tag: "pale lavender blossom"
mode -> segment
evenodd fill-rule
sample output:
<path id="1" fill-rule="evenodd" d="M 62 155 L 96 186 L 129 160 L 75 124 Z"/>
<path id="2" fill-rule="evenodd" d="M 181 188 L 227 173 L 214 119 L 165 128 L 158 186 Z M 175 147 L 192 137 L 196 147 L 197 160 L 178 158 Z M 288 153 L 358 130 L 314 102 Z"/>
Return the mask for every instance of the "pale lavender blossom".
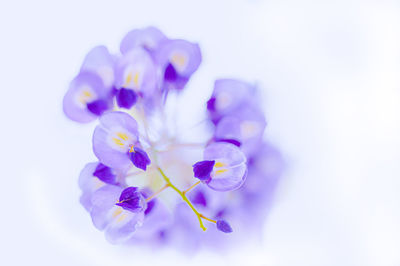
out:
<path id="1" fill-rule="evenodd" d="M 86 208 L 84 209 L 90 210 L 92 206 L 91 203 L 91 198 L 94 192 L 100 188 L 108 184 L 115 185 L 119 185 L 119 177 L 120 173 L 118 173 L 114 170 L 100 163 L 96 162 L 92 162 L 87 164 L 82 170 L 79 177 L 79 186 L 82 191 L 82 194 L 80 200 L 81 204 Z"/>
<path id="2" fill-rule="evenodd" d="M 91 122 L 107 110 L 111 108 L 111 90 L 105 86 L 101 78 L 97 75 L 91 72 L 84 71 L 79 73 L 72 81 L 63 101 L 63 105 L 64 113 L 72 120 L 83 123 Z"/>
<path id="3" fill-rule="evenodd" d="M 98 75 L 103 81 L 105 87 L 110 88 L 113 86 L 115 77 L 115 68 L 114 70 L 116 60 L 116 56 L 111 55 L 108 50 L 105 46 L 97 46 L 91 49 L 84 59 L 80 72 L 91 72 Z"/>
<path id="4" fill-rule="evenodd" d="M 223 142 L 216 142 L 207 146 L 204 151 L 204 161 L 200 161 L 193 165 L 194 176 L 201 180 L 210 188 L 219 191 L 227 191 L 237 189 L 243 184 L 246 178 L 247 172 L 246 158 L 242 151 L 239 148 L 232 144 Z"/>
<path id="5" fill-rule="evenodd" d="M 257 103 L 256 98 L 256 90 L 255 86 L 240 80 L 230 79 L 217 79 L 214 84 L 214 89 L 212 95 L 207 103 L 207 109 L 211 120 L 216 123 L 223 117 L 238 111 L 245 105 L 254 105 Z"/>
<path id="6" fill-rule="evenodd" d="M 144 212 L 147 207 L 146 203 L 142 195 L 137 190 L 137 188 L 130 187 L 125 189 L 117 186 L 107 185 L 95 191 L 92 197 L 92 208 L 90 212 L 93 223 L 97 229 L 103 231 L 104 229 L 106 238 L 112 243 L 121 243 L 130 239 L 134 234 L 138 227 L 142 226 L 144 219 Z"/>
<path id="7" fill-rule="evenodd" d="M 150 52 L 153 52 L 157 50 L 159 46 L 163 41 L 167 40 L 166 36 L 158 29 L 154 27 L 148 27 L 141 29 L 135 29 L 127 33 L 120 43 L 120 50 L 123 55 L 129 52 L 129 51 L 138 47 L 144 48 Z"/>
<path id="8" fill-rule="evenodd" d="M 170 40 L 162 42 L 155 55 L 156 62 L 159 67 L 162 74 L 162 83 L 161 87 L 162 91 L 177 90 L 181 90 L 184 88 L 190 77 L 198 68 L 202 60 L 201 52 L 198 44 L 192 43 L 185 40 L 176 39 L 178 40 Z"/>
<path id="9" fill-rule="evenodd" d="M 234 140 L 240 143 L 240 147 L 246 155 L 250 155 L 254 152 L 259 149 L 259 145 L 261 144 L 266 124 L 264 115 L 260 109 L 249 105 L 245 105 L 241 109 L 222 117 L 219 121 L 215 128 L 214 136 L 216 140 Z"/>
<path id="10" fill-rule="evenodd" d="M 115 71 L 116 75 L 115 86 L 118 89 L 123 88 L 132 90 L 136 94 L 140 95 L 142 97 L 149 97 L 153 95 L 157 89 L 157 84 L 156 67 L 151 57 L 145 49 L 138 47 L 130 50 L 119 58 L 116 64 Z"/>
<path id="11" fill-rule="evenodd" d="M 145 151 L 140 146 L 138 128 L 136 120 L 126 113 L 120 112 L 110 112 L 100 117 L 100 123 L 96 128 L 93 135 L 93 149 L 100 162 L 112 168 L 118 169 L 122 171 L 128 171 L 133 165 L 145 171 L 148 164 L 150 164 L 150 160 Z"/>

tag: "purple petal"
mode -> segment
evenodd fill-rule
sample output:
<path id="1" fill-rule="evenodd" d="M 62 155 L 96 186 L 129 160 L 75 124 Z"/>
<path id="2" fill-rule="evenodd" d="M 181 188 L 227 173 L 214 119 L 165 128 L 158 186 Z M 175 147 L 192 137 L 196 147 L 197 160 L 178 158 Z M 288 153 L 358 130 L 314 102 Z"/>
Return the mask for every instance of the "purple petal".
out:
<path id="1" fill-rule="evenodd" d="M 148 50 L 149 51 L 155 51 L 158 47 L 160 43 L 166 39 L 165 35 L 161 31 L 154 27 L 149 27 L 142 29 L 136 29 L 128 32 L 121 42 L 120 47 L 121 54 L 125 54 L 131 50 L 135 48 L 140 47 Z"/>
<path id="2" fill-rule="evenodd" d="M 218 220 L 216 224 L 218 230 L 223 232 L 225 233 L 229 233 L 233 232 L 233 231 L 230 225 L 224 220 Z"/>
<path id="3" fill-rule="evenodd" d="M 205 161 L 201 161 L 194 164 L 193 167 L 194 177 L 195 177 L 203 181 L 208 180 L 213 169 L 215 162 L 214 160 L 207 160 Z"/>
<path id="4" fill-rule="evenodd" d="M 169 80 L 165 80 L 162 86 L 162 90 L 164 91 L 177 90 L 179 91 L 183 89 L 186 85 L 189 79 L 188 77 L 184 77 L 177 75 L 176 79 L 173 81 Z"/>
<path id="5" fill-rule="evenodd" d="M 169 65 L 167 64 L 172 64 L 179 75 L 183 77 L 188 77 L 194 73 L 198 68 L 201 62 L 202 58 L 200 49 L 198 44 L 192 43 L 185 40 L 170 40 L 162 42 L 162 43 L 157 51 L 156 56 L 156 60 L 159 65 L 164 69 Z"/>
<path id="6" fill-rule="evenodd" d="M 89 111 L 97 116 L 99 116 L 105 112 L 109 107 L 108 108 L 108 104 L 106 100 L 98 99 L 100 100 L 96 100 L 87 104 L 87 107 Z"/>
<path id="7" fill-rule="evenodd" d="M 140 199 L 138 196 L 137 198 L 133 198 L 129 200 L 123 202 L 117 203 L 116 204 L 116 205 L 121 207 L 126 210 L 128 210 L 132 212 L 138 212 L 142 210 L 142 207 L 140 203 Z"/>
<path id="8" fill-rule="evenodd" d="M 156 199 L 152 199 L 151 201 L 147 203 L 147 207 L 144 213 L 146 215 L 150 214 L 156 204 L 157 200 Z"/>
<path id="9" fill-rule="evenodd" d="M 142 169 L 142 170 L 146 171 L 147 167 L 151 162 L 146 152 L 143 150 L 139 148 L 135 147 L 133 152 L 131 152 L 129 153 L 130 157 L 130 159 L 134 165 L 138 168 Z"/>
<path id="10" fill-rule="evenodd" d="M 147 202 L 147 207 L 144 213 L 145 215 L 146 216 L 151 213 L 158 199 L 154 198 Z M 152 195 L 152 190 L 148 188 L 145 188 L 140 191 L 140 192 L 145 199 L 146 199 Z"/>
<path id="11" fill-rule="evenodd" d="M 137 99 L 137 95 L 132 89 L 128 89 L 123 88 L 119 89 L 116 95 L 116 98 L 118 106 L 122 108 L 130 109 L 136 103 Z"/>
<path id="12" fill-rule="evenodd" d="M 233 139 L 220 139 L 216 138 L 215 141 L 220 142 L 225 142 L 230 143 L 238 147 L 242 146 L 241 145 L 240 141 Z"/>
<path id="13" fill-rule="evenodd" d="M 198 192 L 197 190 L 192 198 L 191 196 L 191 201 L 195 204 L 201 205 L 205 207 L 207 206 L 207 201 L 205 196 L 203 192 L 198 190 Z"/>
<path id="14" fill-rule="evenodd" d="M 99 178 L 102 181 L 106 183 L 114 185 L 118 184 L 116 175 L 111 168 L 106 166 L 103 164 L 99 163 L 94 172 L 93 171 L 93 176 L 95 176 Z"/>
<path id="15" fill-rule="evenodd" d="M 125 189 L 124 189 L 121 194 L 119 198 L 119 201 L 122 201 L 129 200 L 129 199 L 138 195 L 138 188 L 136 187 L 129 187 Z"/>
<path id="16" fill-rule="evenodd" d="M 119 195 L 120 195 L 122 188 L 116 186 L 110 185 L 106 185 L 95 192 L 92 197 L 91 201 L 93 206 L 90 212 L 93 223 L 97 229 L 102 230 L 106 228 L 108 224 L 110 219 L 108 216 L 109 211 L 114 207 Z"/>
<path id="17" fill-rule="evenodd" d="M 210 117 L 214 121 L 218 121 L 223 117 L 230 114 L 235 111 L 240 111 L 243 105 L 253 105 L 257 103 L 257 97 L 255 94 L 255 86 L 245 82 L 239 80 L 229 79 L 217 79 L 214 84 L 214 88 L 212 96 L 209 101 L 211 101 L 210 105 L 208 109 Z"/>
<path id="18" fill-rule="evenodd" d="M 164 78 L 166 81 L 170 81 L 171 82 L 176 81 L 176 80 L 178 77 L 178 75 L 175 69 L 172 64 L 168 64 L 165 70 L 164 74 Z"/>
<path id="19" fill-rule="evenodd" d="M 85 166 L 80 173 L 79 178 L 79 186 L 82 191 L 81 197 L 80 198 L 80 202 L 88 212 L 91 210 L 92 206 L 91 198 L 94 192 L 105 185 L 105 183 L 93 176 L 93 173 L 98 165 L 97 161 L 92 163 L 89 163 L 85 165 Z"/>
<path id="20" fill-rule="evenodd" d="M 110 88 L 114 81 L 115 76 L 114 71 L 115 57 L 110 54 L 108 50 L 105 46 L 97 46 L 90 50 L 87 54 L 81 67 L 81 71 L 88 71 L 97 74 L 103 81 L 105 87 Z"/>
<path id="21" fill-rule="evenodd" d="M 113 244 L 118 244 L 123 243 L 129 240 L 136 235 L 137 231 L 142 226 L 144 219 L 144 213 L 142 212 L 133 213 L 133 212 L 123 209 L 121 210 L 123 211 L 117 210 L 115 211 L 120 214 L 112 219 L 105 230 L 105 236 L 108 241 Z M 118 209 L 120 207 L 114 206 Z"/>
<path id="22" fill-rule="evenodd" d="M 121 194 L 119 200 L 119 202 L 115 204 L 123 208 L 132 212 L 138 212 L 144 209 L 144 205 L 145 205 L 144 199 L 141 193 L 139 192 L 137 187 L 129 187 L 125 189 L 124 189 Z"/>
<path id="23" fill-rule="evenodd" d="M 207 102 L 207 110 L 211 111 L 215 111 L 216 110 L 215 107 L 216 98 L 215 97 L 211 97 Z"/>

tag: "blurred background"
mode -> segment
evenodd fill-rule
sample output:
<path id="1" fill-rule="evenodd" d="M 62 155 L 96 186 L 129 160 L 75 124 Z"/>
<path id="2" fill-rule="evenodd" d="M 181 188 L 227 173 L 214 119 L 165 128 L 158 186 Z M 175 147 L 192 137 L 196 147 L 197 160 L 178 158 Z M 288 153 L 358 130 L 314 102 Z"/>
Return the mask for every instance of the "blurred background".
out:
<path id="1" fill-rule="evenodd" d="M 325 1 L 288 0 L 274 1 L 261 0 L 145 1 L 43 1 L 16 1 L 0 1 L 0 118 L 1 180 L 0 259 L 2 265 L 252 265 L 260 266 L 327 265 L 400 266 L 400 46 L 400 2 L 395 0 Z M 95 45 L 104 44 L 112 51 L 118 51 L 120 39 L 130 30 L 151 25 L 158 27 L 168 36 L 186 39 L 200 43 L 204 58 L 203 62 L 184 95 L 188 99 L 184 107 L 194 113 L 202 112 L 215 78 L 234 77 L 257 83 L 263 93 L 263 101 L 268 123 L 265 137 L 280 149 L 287 163 L 287 168 L 278 190 L 272 210 L 262 232 L 264 241 L 257 248 L 242 246 L 241 251 L 221 256 L 212 252 L 202 252 L 192 258 L 170 249 L 150 251 L 132 247 L 111 246 L 91 224 L 90 218 L 78 202 L 80 193 L 77 183 L 79 172 L 85 163 L 94 160 L 91 148 L 91 136 L 95 123 L 83 126 L 70 121 L 62 114 L 62 99 L 70 81 L 78 71 L 85 54 Z"/>

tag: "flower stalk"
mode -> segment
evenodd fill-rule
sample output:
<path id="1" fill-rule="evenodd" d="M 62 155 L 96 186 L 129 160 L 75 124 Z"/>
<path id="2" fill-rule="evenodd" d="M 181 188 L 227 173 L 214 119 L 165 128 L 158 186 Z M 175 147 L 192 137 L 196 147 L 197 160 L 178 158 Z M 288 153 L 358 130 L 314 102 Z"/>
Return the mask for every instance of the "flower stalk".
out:
<path id="1" fill-rule="evenodd" d="M 169 186 L 170 187 L 177 192 L 188 205 L 193 211 L 196 215 L 199 221 L 199 224 L 202 230 L 205 231 L 206 231 L 207 228 L 204 225 L 202 219 L 204 216 L 197 211 L 197 210 L 186 196 L 184 192 L 179 189 L 174 185 L 172 184 L 170 180 L 165 174 L 163 170 L 159 167 L 157 167 L 158 170 L 165 181 Z"/>

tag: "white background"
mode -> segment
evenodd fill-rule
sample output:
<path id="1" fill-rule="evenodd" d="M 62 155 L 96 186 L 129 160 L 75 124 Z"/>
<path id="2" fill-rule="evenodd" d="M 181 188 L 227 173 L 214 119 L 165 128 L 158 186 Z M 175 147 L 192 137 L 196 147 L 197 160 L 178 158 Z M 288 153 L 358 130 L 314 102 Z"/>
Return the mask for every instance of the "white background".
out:
<path id="1" fill-rule="evenodd" d="M 331 265 L 400 266 L 400 46 L 400 1 L 284 1 L 207 0 L 197 1 L 9 1 L 2 0 L 0 6 L 0 115 L 1 119 L 0 144 L 1 179 L 0 194 L 0 257 L 2 265 L 261 265 Z M 263 90 L 264 106 L 269 122 L 266 135 L 284 154 L 288 165 L 273 208 L 264 229 L 264 244 L 258 247 L 243 247 L 243 251 L 223 256 L 212 253 L 202 253 L 192 258 L 171 250 L 148 251 L 132 247 L 111 246 L 91 224 L 90 219 L 78 202 L 79 194 L 77 179 L 80 170 L 85 163 L 94 159 L 90 141 L 94 124 L 82 126 L 67 120 L 62 113 L 62 98 L 70 80 L 77 72 L 85 54 L 93 46 L 103 43 L 115 52 L 123 35 L 131 29 L 150 25 L 160 27 L 167 35 L 199 42 L 204 56 L 203 63 L 184 96 L 188 99 L 182 106 L 193 114 L 201 112 L 205 101 L 209 97 L 214 79 L 220 77 L 235 77 L 258 83 Z"/>

